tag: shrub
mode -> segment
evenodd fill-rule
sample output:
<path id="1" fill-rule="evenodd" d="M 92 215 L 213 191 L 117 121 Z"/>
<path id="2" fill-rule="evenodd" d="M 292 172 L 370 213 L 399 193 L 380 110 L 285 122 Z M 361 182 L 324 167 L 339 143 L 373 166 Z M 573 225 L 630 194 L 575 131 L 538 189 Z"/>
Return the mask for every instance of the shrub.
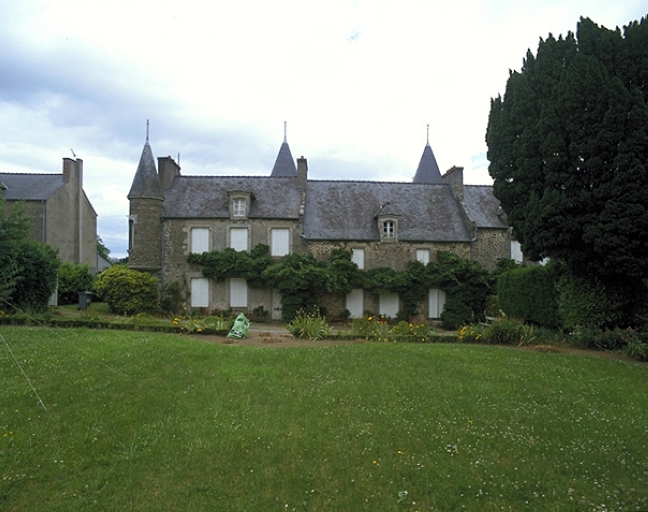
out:
<path id="1" fill-rule="evenodd" d="M 15 306 L 35 310 L 41 310 L 46 308 L 50 298 L 55 291 L 59 264 L 58 251 L 50 246 L 30 240 L 25 240 L 16 247 L 15 264 L 19 270 L 15 287 L 11 296 L 11 303 Z"/>
<path id="2" fill-rule="evenodd" d="M 483 339 L 484 343 L 495 345 L 518 345 L 529 344 L 534 338 L 534 330 L 533 326 L 524 324 L 524 322 L 518 319 L 504 318 L 492 323 L 485 329 Z"/>
<path id="3" fill-rule="evenodd" d="M 293 319 L 288 323 L 287 328 L 291 335 L 297 338 L 307 338 L 311 340 L 318 340 L 330 334 L 330 329 L 327 324 L 326 319 L 317 312 L 306 312 L 300 310 Z"/>
<path id="4" fill-rule="evenodd" d="M 59 305 L 77 304 L 78 300 L 78 293 L 84 291 L 93 289 L 96 277 L 90 270 L 88 264 L 75 264 L 68 262 L 63 262 L 59 268 L 58 279 L 58 301 Z"/>
<path id="5" fill-rule="evenodd" d="M 389 326 L 387 320 L 383 317 L 370 314 L 366 314 L 362 318 L 353 320 L 351 324 L 352 335 L 357 336 L 361 336 L 374 337 L 379 339 L 386 337 L 389 331 Z"/>
<path id="6" fill-rule="evenodd" d="M 458 340 L 463 343 L 483 343 L 483 337 L 486 326 L 477 324 L 463 326 L 458 332 Z"/>
<path id="7" fill-rule="evenodd" d="M 497 281 L 497 290 L 499 302 L 499 306 L 503 313 L 543 327 L 558 328 L 560 324 L 554 279 L 554 272 L 548 267 L 538 266 L 516 268 L 501 274 Z"/>
<path id="8" fill-rule="evenodd" d="M 641 348 L 637 343 L 641 343 L 641 339 L 634 329 L 619 329 L 605 330 L 589 327 L 578 326 L 570 334 L 570 341 L 576 346 L 587 349 L 608 351 L 625 350 L 632 343 L 634 348 L 640 352 Z"/>
<path id="9" fill-rule="evenodd" d="M 636 360 L 643 361 L 648 361 L 648 343 L 645 337 L 642 337 L 635 332 L 635 335 L 630 337 L 627 343 L 626 352 L 628 356 Z"/>
<path id="10" fill-rule="evenodd" d="M 158 279 L 146 273 L 130 269 L 122 265 L 114 265 L 100 274 L 95 284 L 94 291 L 100 298 L 108 304 L 112 312 L 121 315 L 130 315 L 143 312 L 156 310 L 158 305 Z"/>
<path id="11" fill-rule="evenodd" d="M 474 321 L 474 314 L 472 309 L 463 301 L 455 297 L 450 297 L 445 304 L 444 310 L 441 315 L 442 325 L 443 328 L 449 330 L 455 330 Z"/>

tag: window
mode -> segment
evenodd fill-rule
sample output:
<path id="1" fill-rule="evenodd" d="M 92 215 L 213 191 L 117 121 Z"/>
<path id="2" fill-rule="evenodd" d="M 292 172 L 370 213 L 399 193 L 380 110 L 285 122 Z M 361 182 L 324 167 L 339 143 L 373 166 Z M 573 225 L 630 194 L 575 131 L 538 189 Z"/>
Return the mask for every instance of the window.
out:
<path id="1" fill-rule="evenodd" d="M 245 217 L 247 213 L 246 210 L 246 200 L 238 198 L 233 200 L 232 209 L 232 213 L 234 217 Z"/>
<path id="2" fill-rule="evenodd" d="M 352 262 L 356 264 L 360 270 L 364 269 L 364 249 L 352 249 Z"/>
<path id="3" fill-rule="evenodd" d="M 420 262 L 426 266 L 429 262 L 429 250 L 427 249 L 417 249 L 416 252 L 416 260 Z"/>
<path id="4" fill-rule="evenodd" d="M 379 314 L 384 315 L 391 318 L 395 318 L 397 315 L 399 307 L 399 297 L 397 293 L 382 293 L 379 297 Z"/>
<path id="5" fill-rule="evenodd" d="M 209 228 L 191 228 L 191 245 L 190 252 L 198 254 L 209 251 Z"/>
<path id="6" fill-rule="evenodd" d="M 362 318 L 364 310 L 364 293 L 363 289 L 354 289 L 346 296 L 346 308 L 350 313 L 350 318 Z"/>
<path id="7" fill-rule="evenodd" d="M 444 308 L 446 297 L 445 292 L 439 289 L 435 288 L 429 290 L 428 303 L 428 317 L 431 318 L 436 319 L 440 318 Z"/>
<path id="8" fill-rule="evenodd" d="M 245 279 L 239 278 L 230 278 L 230 307 L 247 308 L 248 304 L 248 291 L 247 284 Z"/>
<path id="9" fill-rule="evenodd" d="M 290 229 L 281 228 L 279 229 L 271 229 L 271 256 L 275 257 L 279 257 L 284 256 L 290 253 Z"/>
<path id="10" fill-rule="evenodd" d="M 514 240 L 510 242 L 511 259 L 512 259 L 518 263 L 522 263 L 523 261 L 523 255 L 520 243 Z"/>
<path id="11" fill-rule="evenodd" d="M 386 238 L 394 238 L 395 229 L 395 225 L 394 221 L 388 220 L 390 221 L 385 221 L 383 224 L 383 237 Z"/>
<path id="12" fill-rule="evenodd" d="M 248 251 L 248 228 L 231 228 L 230 231 L 230 247 L 238 251 Z"/>
<path id="13" fill-rule="evenodd" d="M 209 307 L 209 280 L 206 278 L 191 278 L 191 290 L 190 303 L 191 307 Z"/>

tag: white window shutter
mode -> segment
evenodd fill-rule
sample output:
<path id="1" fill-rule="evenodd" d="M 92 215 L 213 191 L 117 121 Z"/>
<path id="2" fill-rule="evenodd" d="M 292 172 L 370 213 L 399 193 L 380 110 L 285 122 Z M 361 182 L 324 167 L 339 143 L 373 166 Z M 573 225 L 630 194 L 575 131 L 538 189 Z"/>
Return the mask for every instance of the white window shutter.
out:
<path id="1" fill-rule="evenodd" d="M 399 308 L 399 297 L 397 293 L 382 293 L 379 297 L 379 314 L 392 318 L 396 318 Z"/>
<path id="2" fill-rule="evenodd" d="M 364 292 L 363 289 L 354 289 L 346 296 L 346 308 L 350 313 L 350 318 L 362 318 L 364 310 L 364 304 L 363 300 L 364 296 Z"/>
<path id="3" fill-rule="evenodd" d="M 360 270 L 364 269 L 364 249 L 359 248 L 361 249 L 352 249 L 352 262 L 356 264 Z"/>
<path id="4" fill-rule="evenodd" d="M 238 251 L 248 251 L 248 228 L 232 228 L 230 231 L 230 247 Z"/>
<path id="5" fill-rule="evenodd" d="M 444 308 L 446 297 L 444 291 L 437 288 L 429 289 L 428 304 L 428 317 L 434 319 L 440 318 Z"/>
<path id="6" fill-rule="evenodd" d="M 191 307 L 209 307 L 209 280 L 206 278 L 191 278 L 191 290 L 190 303 Z"/>
<path id="7" fill-rule="evenodd" d="M 209 251 L 209 228 L 191 228 L 191 247 L 190 252 L 198 254 Z"/>
<path id="8" fill-rule="evenodd" d="M 246 308 L 248 305 L 248 288 L 245 279 L 241 278 L 230 278 L 230 307 L 242 308 Z"/>
<path id="9" fill-rule="evenodd" d="M 282 228 L 280 229 L 271 229 L 271 256 L 279 257 L 284 256 L 290 253 L 290 230 Z"/>
<path id="10" fill-rule="evenodd" d="M 420 262 L 426 266 L 429 262 L 429 254 L 430 254 L 428 249 L 417 249 L 416 252 L 416 260 Z"/>

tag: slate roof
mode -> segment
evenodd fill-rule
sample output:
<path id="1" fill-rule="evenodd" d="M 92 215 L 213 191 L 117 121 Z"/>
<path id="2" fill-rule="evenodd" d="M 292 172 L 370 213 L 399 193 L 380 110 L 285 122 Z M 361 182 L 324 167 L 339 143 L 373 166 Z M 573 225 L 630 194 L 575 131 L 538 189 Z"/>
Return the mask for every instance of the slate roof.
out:
<path id="1" fill-rule="evenodd" d="M 278 219 L 298 219 L 301 194 L 296 185 L 295 177 L 205 176 L 176 176 L 170 189 L 165 191 L 164 214 L 165 218 L 230 218 L 229 206 L 230 200 L 228 192 L 243 190 L 249 191 L 252 195 L 251 207 L 248 217 L 253 218 Z"/>
<path id="2" fill-rule="evenodd" d="M 127 197 L 130 199 L 137 198 L 147 198 L 162 199 L 163 197 L 153 154 L 150 146 L 148 140 L 144 146 L 137 170 L 130 190 Z"/>
<path id="3" fill-rule="evenodd" d="M 3 191 L 0 190 L 0 194 L 7 200 L 44 201 L 50 198 L 61 188 L 67 184 L 63 181 L 62 174 L 4 173 L 0 173 L 0 183 L 3 183 L 7 188 Z"/>
<path id="4" fill-rule="evenodd" d="M 380 239 L 375 215 L 385 203 L 390 203 L 390 213 L 399 215 L 398 237 L 400 241 L 414 242 L 423 241 L 448 241 L 457 242 L 470 241 L 468 230 L 462 220 L 461 213 L 448 185 L 356 181 L 308 181 L 307 187 L 304 226 L 304 235 L 307 240 L 348 240 L 367 241 Z"/>
<path id="5" fill-rule="evenodd" d="M 503 215 L 497 216 L 501 212 L 499 200 L 493 194 L 493 190 L 492 186 L 484 185 L 464 185 L 464 200 L 470 217 L 475 221 L 477 228 L 487 228 L 504 229 L 508 227 Z"/>
<path id="6" fill-rule="evenodd" d="M 274 165 L 271 175 L 271 177 L 295 177 L 297 174 L 297 170 L 288 143 L 284 140 L 281 146 Z"/>
<path id="7" fill-rule="evenodd" d="M 415 175 L 413 179 L 413 183 L 435 183 L 439 184 L 442 183 L 442 177 L 435 157 L 428 142 L 425 147 Z"/>

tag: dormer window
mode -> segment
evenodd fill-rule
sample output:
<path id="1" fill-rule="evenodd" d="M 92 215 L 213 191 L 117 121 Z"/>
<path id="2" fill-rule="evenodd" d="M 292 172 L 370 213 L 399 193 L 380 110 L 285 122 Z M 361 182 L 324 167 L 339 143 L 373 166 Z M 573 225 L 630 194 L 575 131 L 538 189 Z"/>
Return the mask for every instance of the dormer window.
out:
<path id="1" fill-rule="evenodd" d="M 246 219 L 249 215 L 251 202 L 254 198 L 251 192 L 244 189 L 243 183 L 239 183 L 236 189 L 228 191 L 230 212 L 230 218 L 237 220 Z"/>
<path id="2" fill-rule="evenodd" d="M 380 207 L 374 218 L 377 222 L 377 226 L 381 242 L 390 242 L 394 243 L 398 242 L 398 223 L 399 215 L 394 207 L 391 203 L 387 202 Z"/>
<path id="3" fill-rule="evenodd" d="M 383 222 L 382 226 L 383 238 L 386 238 L 393 239 L 395 235 L 395 225 L 394 221 L 390 220 L 388 220 Z"/>
<path id="4" fill-rule="evenodd" d="M 241 218 L 242 217 L 246 217 L 246 203 L 245 199 L 239 198 L 233 199 L 232 206 L 232 211 L 233 217 Z"/>

